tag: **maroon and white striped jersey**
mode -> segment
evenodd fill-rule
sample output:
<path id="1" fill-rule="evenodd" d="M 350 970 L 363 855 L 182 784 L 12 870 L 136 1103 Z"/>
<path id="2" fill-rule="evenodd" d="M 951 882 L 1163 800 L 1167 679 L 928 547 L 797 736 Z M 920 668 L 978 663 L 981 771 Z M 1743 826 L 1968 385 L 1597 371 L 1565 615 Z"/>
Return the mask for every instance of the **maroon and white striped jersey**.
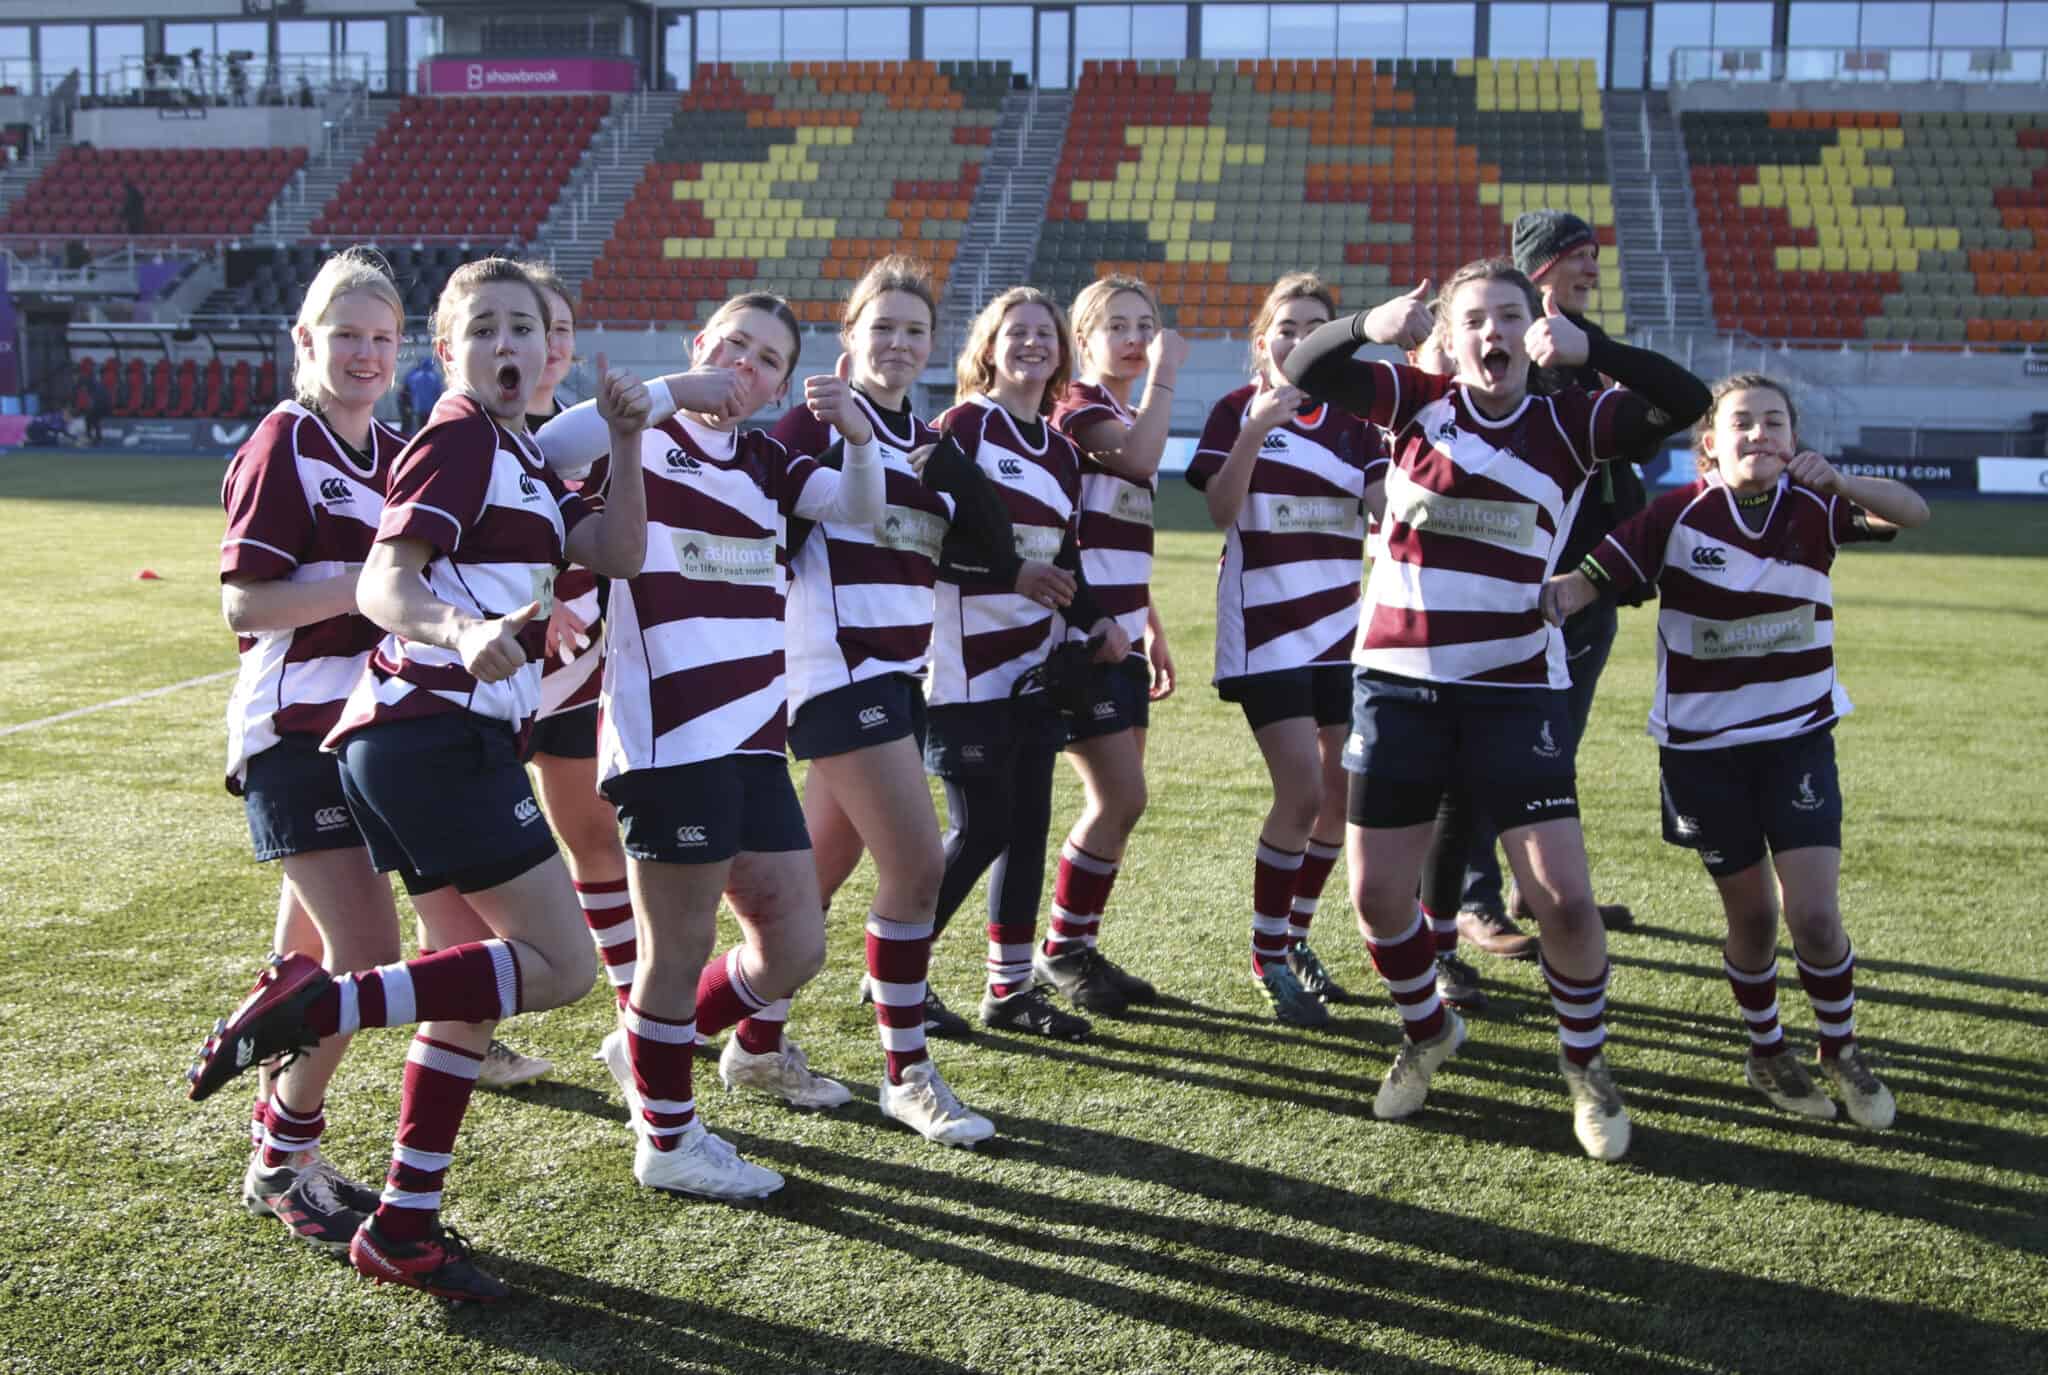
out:
<path id="1" fill-rule="evenodd" d="M 1537 603 L 1597 463 L 1616 456 L 1614 390 L 1527 396 L 1511 414 L 1496 421 L 1481 414 L 1458 382 L 1401 365 L 1377 362 L 1370 420 L 1392 433 L 1392 452 L 1386 479 L 1385 554 L 1373 562 L 1354 662 L 1366 668 L 1415 679 L 1497 686 L 1563 689 L 1569 686 L 1561 631 L 1543 621 Z"/>
<path id="2" fill-rule="evenodd" d="M 1363 494 L 1387 466 L 1376 427 L 1326 404 L 1266 434 L 1236 521 L 1227 529 L 1218 574 L 1214 680 L 1347 661 L 1358 626 L 1364 543 Z M 1248 384 L 1226 395 L 1212 409 L 1186 476 L 1199 491 L 1223 468 L 1259 388 Z"/>
<path id="3" fill-rule="evenodd" d="M 1077 528 L 1082 570 L 1103 612 L 1115 619 L 1128 635 L 1135 653 L 1142 646 L 1150 603 L 1149 587 L 1154 551 L 1154 501 L 1157 488 L 1156 478 L 1137 484 L 1117 475 L 1082 450 L 1077 431 L 1106 420 L 1128 429 L 1136 418 L 1103 386 L 1075 381 L 1057 402 L 1050 421 L 1054 427 L 1074 441 L 1081 460 L 1081 511 Z"/>
<path id="4" fill-rule="evenodd" d="M 1830 568 L 1840 544 L 1890 537 L 1869 528 L 1859 507 L 1837 496 L 1823 496 L 1782 477 L 1766 503 L 1742 507 L 1718 480 L 1704 480 L 1664 495 L 1610 534 L 1591 555 L 1621 592 L 1653 580 L 1659 588 L 1657 676 L 1647 730 L 1658 743 L 1679 749 L 1711 749 L 1790 737 L 1813 731 L 1849 714 L 1852 705 L 1836 675 Z"/>
<path id="5" fill-rule="evenodd" d="M 838 491 L 841 474 L 791 452 L 764 431 L 720 432 L 678 415 L 643 433 L 642 456 L 648 508 L 647 556 L 639 576 L 611 582 L 598 754 L 601 780 L 635 770 L 691 764 L 736 754 L 783 754 L 786 738 L 785 629 L 787 523 L 795 515 L 820 512 Z M 602 487 L 609 479 L 609 461 L 602 460 L 590 479 Z"/>
<path id="6" fill-rule="evenodd" d="M 907 426 L 891 423 L 863 393 L 853 393 L 870 420 L 884 471 L 885 509 L 882 520 L 869 526 L 825 521 L 802 535 L 793 530 L 786 626 L 788 711 L 791 718 L 811 698 L 855 682 L 892 673 L 922 674 L 931 639 L 936 562 L 954 514 L 954 500 L 926 485 L 909 466 L 906 454 L 937 439 L 936 430 L 912 415 Z M 790 452 L 818 458 L 841 436 L 801 405 L 790 408 L 772 432 Z"/>
<path id="7" fill-rule="evenodd" d="M 1065 631 L 1065 620 L 1051 610 L 1015 593 L 1008 583 L 942 581 L 937 584 L 927 701 L 933 706 L 1005 700 L 1017 679 L 1044 660 Z M 1017 552 L 1024 560 L 1052 563 L 1076 524 L 1080 487 L 1080 457 L 1071 440 L 1047 424 L 1041 445 L 1032 446 L 1003 407 L 983 395 L 955 406 L 936 421 L 937 429 L 951 435 L 995 486 L 1012 520 Z"/>
<path id="8" fill-rule="evenodd" d="M 518 637 L 528 660 L 513 676 L 495 683 L 479 683 L 455 651 L 386 634 L 369 659 L 327 743 L 332 748 L 357 730 L 384 722 L 458 710 L 506 722 L 524 738 L 538 710 L 546 618 L 552 610 L 554 581 L 563 560 L 565 534 L 589 514 L 582 499 L 564 488 L 525 432 L 504 426 L 469 395 L 444 393 L 425 426 L 392 465 L 376 540 L 417 539 L 433 547 L 424 575 L 432 597 L 473 617 L 500 618 L 536 601 L 541 608 Z"/>
<path id="9" fill-rule="evenodd" d="M 579 565 L 571 565 L 560 571 L 553 586 L 556 605 L 569 611 L 588 627 L 591 645 L 565 664 L 556 654 L 547 656 L 543 665 L 540 706 L 535 719 L 543 719 L 594 704 L 598 699 L 603 643 L 597 575 Z M 565 479 L 564 486 L 580 495 L 593 515 L 604 508 L 601 493 L 581 479 Z M 533 432 L 539 424 L 564 408 L 552 400 L 550 413 L 528 415 L 528 432 Z"/>
<path id="10" fill-rule="evenodd" d="M 315 582 L 340 576 L 361 565 L 375 539 L 390 465 L 404 445 L 397 432 L 372 421 L 368 451 L 359 455 L 330 430 L 316 413 L 288 400 L 277 405 L 230 461 L 221 493 L 228 524 L 221 546 L 220 575 L 270 581 Z M 228 704 L 227 787 L 239 794 L 248 760 L 292 733 L 322 737 L 333 725 L 383 632 L 366 618 L 352 611 L 298 628 L 238 636 L 239 674 Z"/>

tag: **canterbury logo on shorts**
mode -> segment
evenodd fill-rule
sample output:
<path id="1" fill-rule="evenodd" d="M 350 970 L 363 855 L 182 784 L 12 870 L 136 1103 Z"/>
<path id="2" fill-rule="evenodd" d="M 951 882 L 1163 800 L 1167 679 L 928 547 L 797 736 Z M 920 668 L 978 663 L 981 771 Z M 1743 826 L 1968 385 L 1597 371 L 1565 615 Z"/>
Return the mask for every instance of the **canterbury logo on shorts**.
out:
<path id="1" fill-rule="evenodd" d="M 315 811 L 313 819 L 317 829 L 323 831 L 337 830 L 350 824 L 346 807 L 322 807 Z"/>
<path id="2" fill-rule="evenodd" d="M 864 730 L 885 724 L 888 718 L 886 710 L 880 706 L 869 706 L 861 710 L 858 714 L 859 723 Z"/>

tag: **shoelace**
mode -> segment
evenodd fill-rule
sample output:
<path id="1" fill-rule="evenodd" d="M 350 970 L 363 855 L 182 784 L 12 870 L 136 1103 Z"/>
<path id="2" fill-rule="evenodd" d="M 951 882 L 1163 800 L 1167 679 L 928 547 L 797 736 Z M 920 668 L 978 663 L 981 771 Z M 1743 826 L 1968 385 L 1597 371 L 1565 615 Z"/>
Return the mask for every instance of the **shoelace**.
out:
<path id="1" fill-rule="evenodd" d="M 1603 1114 L 1611 1116 L 1619 1112 L 1621 1106 L 1619 1092 L 1604 1061 L 1583 1067 L 1583 1081 L 1596 1100 Z"/>
<path id="2" fill-rule="evenodd" d="M 316 1208 L 329 1213 L 339 1211 L 343 1207 L 336 1185 L 337 1171 L 323 1159 L 305 1168 L 301 1173 L 299 1182 L 303 1185 L 302 1193 Z"/>
<path id="3" fill-rule="evenodd" d="M 1836 1057 L 1836 1064 L 1857 1091 L 1866 1094 L 1874 1094 L 1879 1085 L 1874 1073 L 1855 1050 L 1851 1049 Z"/>

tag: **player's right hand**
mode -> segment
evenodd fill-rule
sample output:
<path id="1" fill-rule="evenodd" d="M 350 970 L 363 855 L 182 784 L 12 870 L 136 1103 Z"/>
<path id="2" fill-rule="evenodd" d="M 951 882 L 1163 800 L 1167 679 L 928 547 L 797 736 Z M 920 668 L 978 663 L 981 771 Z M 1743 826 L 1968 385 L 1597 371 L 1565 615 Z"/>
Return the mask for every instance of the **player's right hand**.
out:
<path id="1" fill-rule="evenodd" d="M 677 409 L 720 419 L 735 418 L 742 414 L 745 402 L 745 381 L 737 371 L 729 368 L 696 368 L 686 373 L 670 375 L 666 382 Z"/>
<path id="2" fill-rule="evenodd" d="M 1417 348 L 1435 330 L 1436 320 L 1428 305 L 1433 295 L 1431 280 L 1425 278 L 1413 290 L 1383 303 L 1368 313 L 1365 324 L 1366 337 L 1370 342 L 1407 349 Z"/>
<path id="3" fill-rule="evenodd" d="M 1063 608 L 1069 604 L 1076 588 L 1076 581 L 1072 574 L 1052 564 L 1027 559 L 1020 567 L 1015 586 L 1015 592 L 1040 605 L 1053 609 Z"/>
<path id="4" fill-rule="evenodd" d="M 535 601 L 504 617 L 473 623 L 459 634 L 456 648 L 466 669 L 481 683 L 496 683 L 510 678 L 527 663 L 527 656 L 518 641 L 519 634 L 539 612 L 539 602 Z"/>
<path id="5" fill-rule="evenodd" d="M 1306 393 L 1292 385 L 1263 389 L 1256 393 L 1246 416 L 1247 427 L 1269 430 L 1283 426 L 1293 419 L 1308 399 Z"/>

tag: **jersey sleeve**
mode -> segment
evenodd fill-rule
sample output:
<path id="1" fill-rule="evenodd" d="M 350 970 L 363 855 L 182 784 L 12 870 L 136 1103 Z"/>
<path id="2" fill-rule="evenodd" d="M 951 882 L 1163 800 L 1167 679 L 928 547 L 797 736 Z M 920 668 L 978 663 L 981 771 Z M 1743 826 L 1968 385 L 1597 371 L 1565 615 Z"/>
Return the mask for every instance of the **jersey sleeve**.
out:
<path id="1" fill-rule="evenodd" d="M 564 480 L 551 469 L 542 466 L 541 478 L 555 501 L 562 518 L 565 536 L 583 521 L 596 513 L 597 508 L 583 498 L 578 491 L 571 489 Z"/>
<path id="2" fill-rule="evenodd" d="M 221 496 L 228 521 L 220 549 L 220 574 L 224 582 L 232 576 L 268 581 L 285 577 L 297 568 L 314 534 L 314 518 L 297 470 L 296 457 L 285 429 L 270 426 L 258 439 L 238 452 L 226 475 Z"/>
<path id="3" fill-rule="evenodd" d="M 1234 393 L 1212 406 L 1185 475 L 1188 483 L 1200 492 L 1223 466 L 1242 431 L 1243 408 Z"/>
<path id="4" fill-rule="evenodd" d="M 1898 529 L 1888 526 L 1880 527 L 1873 525 L 1870 513 L 1858 505 L 1839 496 L 1830 498 L 1830 523 L 1833 542 L 1838 546 L 1855 543 L 1876 542 L 1890 542 L 1896 539 Z"/>
<path id="5" fill-rule="evenodd" d="M 803 404 L 796 404 L 780 417 L 770 431 L 770 436 L 778 442 L 790 453 L 814 458 L 822 454 L 834 442 L 835 436 L 831 427 L 815 416 Z"/>
<path id="6" fill-rule="evenodd" d="M 807 512 L 816 513 L 828 505 L 837 492 L 842 476 L 839 470 L 826 468 L 814 457 L 785 447 L 763 435 L 762 439 L 773 446 L 774 452 L 766 456 L 765 468 L 773 477 L 774 489 L 772 493 L 784 518 L 788 519 Z"/>
<path id="7" fill-rule="evenodd" d="M 1386 432 L 1378 427 L 1361 421 L 1358 452 L 1365 487 L 1386 480 L 1390 459 L 1389 446 L 1386 440 Z"/>
<path id="8" fill-rule="evenodd" d="M 440 552 L 452 552 L 481 516 L 497 447 L 496 427 L 485 417 L 473 414 L 444 421 L 425 430 L 392 471 L 377 535 L 379 543 L 400 539 L 421 539 Z"/>
<path id="9" fill-rule="evenodd" d="M 1606 576 L 1607 588 L 1620 595 L 1660 580 L 1668 542 L 1677 522 L 1698 492 L 1697 485 L 1666 494 L 1616 528 L 1587 556 Z"/>

